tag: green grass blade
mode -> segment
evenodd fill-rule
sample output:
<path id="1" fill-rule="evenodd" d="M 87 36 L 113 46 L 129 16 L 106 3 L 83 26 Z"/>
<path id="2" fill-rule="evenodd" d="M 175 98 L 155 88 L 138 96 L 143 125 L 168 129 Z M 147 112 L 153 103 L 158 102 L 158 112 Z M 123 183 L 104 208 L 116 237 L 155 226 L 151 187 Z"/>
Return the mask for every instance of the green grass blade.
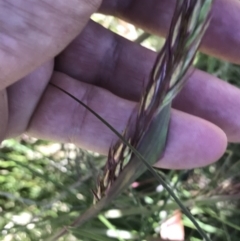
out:
<path id="1" fill-rule="evenodd" d="M 210 241 L 209 240 L 187 208 L 185 207 L 174 193 L 157 172 L 151 166 L 156 160 L 164 149 L 165 143 L 163 142 L 155 148 L 159 152 L 153 153 L 150 147 L 146 149 L 145 142 L 149 142 L 149 136 L 154 136 L 155 138 L 151 139 L 154 147 L 157 143 L 156 138 L 158 138 L 157 134 L 160 134 L 155 130 L 160 130 L 162 134 L 161 138 L 165 138 L 167 133 L 167 128 L 162 128 L 167 126 L 169 122 L 170 114 L 170 105 L 165 107 L 159 114 L 152 122 L 142 142 L 141 141 L 142 145 L 139 146 L 139 152 L 133 147 L 108 123 L 100 116 L 89 107 L 81 101 L 63 89 L 51 83 L 54 86 L 68 95 L 86 108 L 94 115 L 99 119 L 117 135 L 125 144 L 131 148 L 135 155 L 133 159 L 127 165 L 117 179 L 113 184 L 110 190 L 105 197 L 104 197 L 95 205 L 91 207 L 87 210 L 78 218 L 71 224 L 71 228 L 80 226 L 86 222 L 100 213 L 102 209 L 108 205 L 126 188 L 140 175 L 148 169 L 157 179 L 164 186 L 171 196 L 181 208 L 186 215 L 193 223 L 199 232 L 205 239 L 206 241 Z M 68 232 L 68 228 L 63 228 L 52 237 L 48 240 L 56 240 Z M 144 158 L 141 153 L 144 152 Z"/>
<path id="2" fill-rule="evenodd" d="M 98 190 L 94 195 L 100 199 L 98 203 L 89 209 L 70 226 L 74 227 L 78 226 L 95 216 L 137 178 L 144 172 L 149 169 L 157 180 L 159 180 L 193 223 L 199 232 L 205 240 L 209 240 L 207 236 L 202 230 L 191 214 L 180 201 L 171 189 L 155 171 L 151 166 L 158 160 L 163 152 L 166 141 L 170 117 L 171 101 L 179 92 L 187 80 L 183 78 L 192 62 L 208 24 L 210 10 L 212 1 L 210 0 L 203 0 L 199 2 L 191 0 L 181 1 L 177 2 L 174 15 L 167 40 L 155 63 L 149 82 L 139 104 L 138 114 L 135 124 L 136 126 L 133 133 L 130 128 L 130 121 L 122 136 L 112 127 L 96 113 L 83 103 L 59 87 L 55 86 L 67 94 L 80 103 L 112 130 L 119 137 L 119 141 L 110 148 L 107 165 L 105 167 L 103 177 L 100 177 L 98 184 Z M 67 232 L 67 229 L 63 229 L 52 239 L 56 240 Z M 123 167 L 126 160 L 130 161 Z M 101 198 L 104 193 L 105 197 Z"/>

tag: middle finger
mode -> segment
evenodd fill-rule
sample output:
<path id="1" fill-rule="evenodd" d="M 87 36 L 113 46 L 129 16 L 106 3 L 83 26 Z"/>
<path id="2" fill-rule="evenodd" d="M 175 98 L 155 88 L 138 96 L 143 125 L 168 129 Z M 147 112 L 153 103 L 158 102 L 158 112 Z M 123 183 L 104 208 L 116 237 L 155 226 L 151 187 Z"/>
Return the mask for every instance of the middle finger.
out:
<path id="1" fill-rule="evenodd" d="M 109 90 L 120 97 L 138 102 L 144 86 L 147 82 L 154 62 L 156 57 L 156 53 L 123 38 L 105 29 L 101 26 L 91 21 L 81 34 L 80 34 L 56 60 L 56 70 L 60 71 L 76 79 L 102 87 Z M 236 142 L 240 142 L 240 112 L 238 111 L 240 104 L 240 90 L 222 81 L 215 77 L 201 71 L 195 70 L 183 90 L 175 100 L 173 107 L 208 120 L 217 125 L 224 130 L 228 137 L 229 141 Z"/>

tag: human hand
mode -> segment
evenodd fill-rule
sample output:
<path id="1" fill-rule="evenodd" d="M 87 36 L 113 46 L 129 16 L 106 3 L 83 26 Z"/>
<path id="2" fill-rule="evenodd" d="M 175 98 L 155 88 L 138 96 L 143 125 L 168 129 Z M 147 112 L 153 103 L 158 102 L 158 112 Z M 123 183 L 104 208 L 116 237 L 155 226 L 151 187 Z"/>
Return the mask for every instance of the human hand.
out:
<path id="1" fill-rule="evenodd" d="M 48 85 L 50 80 L 86 103 L 104 118 L 120 132 L 123 130 L 131 113 L 139 98 L 144 84 L 147 80 L 156 56 L 153 52 L 120 37 L 112 33 L 93 22 L 89 22 L 84 30 L 78 35 L 84 27 L 91 13 L 95 12 L 100 1 L 71 0 L 64 3 L 60 1 L 29 1 L 23 0 L 17 1 L 9 0 L 0 2 L 0 19 L 2 23 L 0 29 L 0 60 L 2 74 L 0 78 L 1 99 L 0 104 L 0 122 L 2 139 L 16 136 L 25 132 L 34 137 L 62 142 L 73 142 L 79 146 L 106 154 L 110 145 L 117 137 L 95 117 L 76 102 L 55 88 Z M 155 165 L 166 168 L 191 168 L 208 164 L 218 159 L 224 153 L 227 141 L 240 142 L 240 114 L 238 110 L 240 105 L 240 90 L 206 73 L 196 70 L 186 86 L 174 102 L 171 119 L 167 146 L 163 158 Z M 240 3 L 236 0 L 216 0 L 214 10 L 214 17 L 201 49 L 215 56 L 240 64 L 240 35 L 239 17 Z M 149 31 L 163 35 L 167 32 L 173 10 L 173 1 L 160 0 L 140 1 L 104 0 L 99 11 L 121 17 Z M 53 58 L 63 49 L 65 50 L 56 58 L 54 63 Z M 75 40 L 66 48 L 69 42 Z M 6 18 L 11 15 L 11 19 Z"/>

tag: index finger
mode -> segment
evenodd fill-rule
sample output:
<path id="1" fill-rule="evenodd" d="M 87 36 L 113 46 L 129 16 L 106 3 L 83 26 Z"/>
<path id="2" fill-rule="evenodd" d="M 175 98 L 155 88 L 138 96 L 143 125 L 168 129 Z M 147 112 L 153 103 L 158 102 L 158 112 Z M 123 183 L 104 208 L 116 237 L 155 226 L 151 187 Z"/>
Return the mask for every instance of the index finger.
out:
<path id="1" fill-rule="evenodd" d="M 212 21 L 202 42 L 201 51 L 203 52 L 230 62 L 240 64 L 240 2 L 237 0 L 216 0 L 214 2 L 212 14 Z M 141 28 L 150 33 L 165 37 L 168 31 L 173 13 L 176 0 L 150 0 L 146 1 L 142 0 L 124 0 L 126 1 L 118 0 L 104 0 L 99 12 L 110 14 L 123 19 Z"/>

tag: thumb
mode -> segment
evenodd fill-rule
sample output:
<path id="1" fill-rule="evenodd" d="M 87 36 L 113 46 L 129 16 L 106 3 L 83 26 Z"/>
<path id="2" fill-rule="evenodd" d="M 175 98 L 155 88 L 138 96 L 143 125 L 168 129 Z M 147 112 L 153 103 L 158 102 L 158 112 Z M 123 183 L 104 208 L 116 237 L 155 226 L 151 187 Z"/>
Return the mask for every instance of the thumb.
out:
<path id="1" fill-rule="evenodd" d="M 82 30 L 92 14 L 97 10 L 101 3 L 101 0 L 70 0 L 66 1 L 58 0 L 17 0 L 2 0 L 0 3 L 0 64 L 1 68 L 0 83 L 0 90 L 12 84 L 55 56 L 67 46 Z"/>

